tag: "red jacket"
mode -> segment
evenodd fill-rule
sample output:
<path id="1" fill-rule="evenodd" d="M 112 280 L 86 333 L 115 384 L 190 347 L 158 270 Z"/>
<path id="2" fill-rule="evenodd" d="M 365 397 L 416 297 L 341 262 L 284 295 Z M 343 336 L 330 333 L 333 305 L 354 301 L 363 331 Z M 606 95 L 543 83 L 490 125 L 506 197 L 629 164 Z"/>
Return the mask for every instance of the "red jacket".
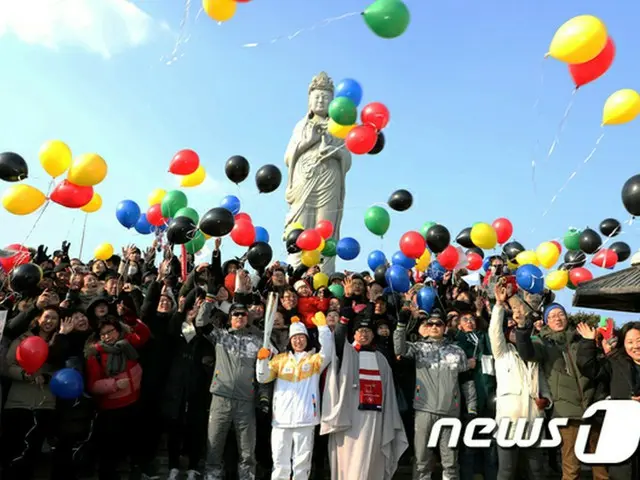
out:
<path id="1" fill-rule="evenodd" d="M 136 360 L 128 360 L 125 371 L 115 377 L 108 377 L 106 372 L 108 356 L 100 345 L 95 345 L 96 354 L 89 356 L 86 364 L 88 391 L 94 395 L 100 409 L 114 409 L 126 407 L 134 403 L 139 399 L 142 374 L 142 368 Z M 150 336 L 150 330 L 145 324 L 135 318 L 131 325 L 131 319 L 127 321 L 133 328 L 133 332 L 126 334 L 125 339 L 136 349 L 142 347 L 148 340 Z M 117 387 L 116 381 L 124 378 L 129 379 L 129 384 L 127 388 L 121 389 Z"/>
<path id="2" fill-rule="evenodd" d="M 329 307 L 329 298 L 322 298 L 311 296 L 307 297 L 300 297 L 298 300 L 297 310 L 300 315 L 301 319 L 307 328 L 316 328 L 313 319 L 314 315 L 319 311 L 326 313 Z"/>

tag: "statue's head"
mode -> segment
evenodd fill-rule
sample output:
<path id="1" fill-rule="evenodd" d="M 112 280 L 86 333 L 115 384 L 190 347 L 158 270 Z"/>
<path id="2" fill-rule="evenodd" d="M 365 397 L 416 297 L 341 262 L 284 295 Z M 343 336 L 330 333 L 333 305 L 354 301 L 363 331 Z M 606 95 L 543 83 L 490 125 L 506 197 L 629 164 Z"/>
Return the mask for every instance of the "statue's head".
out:
<path id="1" fill-rule="evenodd" d="M 313 78 L 309 86 L 309 95 L 308 100 L 310 112 L 321 117 L 326 118 L 328 114 L 329 103 L 334 99 L 334 85 L 332 79 L 324 72 L 322 72 Z"/>

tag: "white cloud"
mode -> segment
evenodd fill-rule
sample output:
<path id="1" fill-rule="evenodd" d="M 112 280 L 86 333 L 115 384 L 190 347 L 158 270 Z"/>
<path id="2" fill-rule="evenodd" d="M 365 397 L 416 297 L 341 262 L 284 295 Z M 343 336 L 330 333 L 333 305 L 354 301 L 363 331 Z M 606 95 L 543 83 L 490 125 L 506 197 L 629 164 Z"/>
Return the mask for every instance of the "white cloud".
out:
<path id="1" fill-rule="evenodd" d="M 127 49 L 144 45 L 154 38 L 160 32 L 170 32 L 166 23 L 157 21 L 129 0 L 0 0 L 0 37 L 7 34 L 13 35 L 25 43 L 42 46 L 55 50 L 65 47 L 79 47 L 107 59 Z"/>

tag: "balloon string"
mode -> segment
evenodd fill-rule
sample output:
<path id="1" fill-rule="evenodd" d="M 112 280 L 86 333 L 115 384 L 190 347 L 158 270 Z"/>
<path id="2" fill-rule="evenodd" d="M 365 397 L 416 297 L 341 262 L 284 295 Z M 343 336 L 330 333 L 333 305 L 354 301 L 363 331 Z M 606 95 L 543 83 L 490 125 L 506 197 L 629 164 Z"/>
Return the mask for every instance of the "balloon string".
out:
<path id="1" fill-rule="evenodd" d="M 559 142 L 560 137 L 564 129 L 575 100 L 575 96 L 579 89 L 575 88 L 572 93 L 568 104 L 566 108 L 563 116 L 559 124 L 556 134 L 547 154 L 546 161 L 550 159 L 557 146 Z"/>
<path id="2" fill-rule="evenodd" d="M 81 237 L 80 247 L 79 256 L 80 260 L 82 258 L 84 242 L 85 238 L 85 234 L 87 226 L 87 223 L 89 215 L 87 212 L 85 215 Z"/>
<path id="3" fill-rule="evenodd" d="M 191 4 L 191 0 L 185 0 L 183 15 L 179 25 L 179 32 L 175 44 L 171 53 L 168 57 L 164 56 L 160 58 L 160 61 L 165 63 L 165 65 L 169 66 L 176 62 L 180 58 L 184 57 L 184 53 L 179 54 L 181 47 L 189 41 L 190 35 L 186 35 L 186 25 L 190 16 Z M 199 16 L 200 11 L 197 16 Z"/>
<path id="4" fill-rule="evenodd" d="M 47 200 L 40 212 L 34 223 L 22 243 L 22 245 L 25 245 L 28 240 L 35 230 L 35 229 L 51 202 L 50 200 Z"/>
<path id="5" fill-rule="evenodd" d="M 538 94 L 532 108 L 533 116 L 533 131 L 538 132 L 534 146 L 531 163 L 532 171 L 532 179 L 534 195 L 537 195 L 536 178 L 536 159 L 539 154 L 540 142 L 539 134 L 540 122 L 542 116 L 541 101 L 544 89 L 544 72 L 545 58 L 542 58 L 540 65 L 540 70 L 539 79 Z"/>
<path id="6" fill-rule="evenodd" d="M 329 17 L 309 26 L 301 28 L 290 34 L 277 36 L 268 41 L 262 42 L 258 42 L 246 43 L 241 46 L 241 48 L 254 48 L 262 45 L 273 44 L 281 40 L 291 40 L 293 39 L 302 33 L 309 32 L 319 28 L 325 27 L 334 22 L 358 15 L 362 15 L 360 10 L 355 12 L 351 12 L 335 17 Z"/>

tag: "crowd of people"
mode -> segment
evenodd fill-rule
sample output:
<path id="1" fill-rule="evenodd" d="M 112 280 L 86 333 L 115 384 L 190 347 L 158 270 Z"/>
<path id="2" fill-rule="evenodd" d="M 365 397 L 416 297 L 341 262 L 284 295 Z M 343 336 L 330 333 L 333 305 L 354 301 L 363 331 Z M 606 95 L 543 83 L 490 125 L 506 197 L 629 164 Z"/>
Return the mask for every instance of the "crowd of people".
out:
<path id="1" fill-rule="evenodd" d="M 448 272 L 438 282 L 416 272 L 411 290 L 397 295 L 367 272 L 334 273 L 327 284 L 313 286 L 319 268 L 294 267 L 276 262 L 261 272 L 249 272 L 240 257 L 222 262 L 221 241 L 217 239 L 210 263 L 195 265 L 193 257 L 177 258 L 170 247 L 154 245 L 144 252 L 132 245 L 106 261 L 70 258 L 68 242 L 50 255 L 43 246 L 31 251 L 30 261 L 43 269 L 42 281 L 30 291 L 12 291 L 9 272 L 2 272 L 2 308 L 7 314 L 1 342 L 2 404 L 2 479 L 27 480 L 33 478 L 45 444 L 51 449 L 51 480 L 73 480 L 97 474 L 100 480 L 121 479 L 123 462 L 130 462 L 130 478 L 158 478 L 157 452 L 165 435 L 169 461 L 168 480 L 240 478 L 305 479 L 364 480 L 391 479 L 401 464 L 413 464 L 415 480 L 428 480 L 440 468 L 444 479 L 471 479 L 478 473 L 486 480 L 542 479 L 549 468 L 561 471 L 563 480 L 579 479 L 582 467 L 573 451 L 583 413 L 590 404 L 604 398 L 640 400 L 640 321 L 626 324 L 605 342 L 590 324 L 572 325 L 564 307 L 554 301 L 553 294 L 531 295 L 517 289 L 501 256 L 494 256 L 480 286 L 466 284 L 463 271 Z M 561 429 L 561 450 L 533 448 L 519 449 L 449 447 L 450 431 L 446 429 L 428 446 L 435 425 L 440 419 L 459 418 L 466 424 L 477 416 L 501 419 L 571 418 L 569 425 Z M 74 368 L 83 374 L 85 394 L 76 399 L 56 398 L 48 387 L 53 374 L 63 368 Z M 33 374 L 21 368 L 19 346 L 34 335 L 48 343 L 47 361 Z M 637 454 L 621 466 L 592 466 L 593 479 L 627 480 L 640 478 Z M 426 285 L 437 288 L 437 300 L 430 312 L 418 308 L 417 294 Z M 590 444 L 593 449 L 598 439 L 598 418 L 592 422 Z"/>

